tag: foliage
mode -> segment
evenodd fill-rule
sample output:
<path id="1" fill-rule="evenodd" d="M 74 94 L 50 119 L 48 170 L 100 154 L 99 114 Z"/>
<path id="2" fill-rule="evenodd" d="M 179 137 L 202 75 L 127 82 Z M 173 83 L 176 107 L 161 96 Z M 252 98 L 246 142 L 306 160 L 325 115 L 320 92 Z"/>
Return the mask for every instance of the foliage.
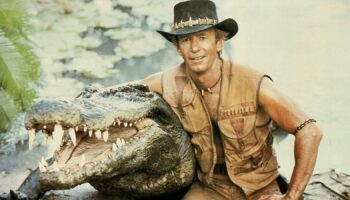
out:
<path id="1" fill-rule="evenodd" d="M 33 82 L 39 77 L 39 66 L 38 61 L 35 55 L 32 51 L 28 38 L 26 36 L 26 29 L 24 12 L 17 0 L 2 0 L 0 3 L 0 132 L 8 131 L 14 118 L 22 111 L 26 110 L 30 105 L 35 96 L 35 92 L 33 88 Z"/>

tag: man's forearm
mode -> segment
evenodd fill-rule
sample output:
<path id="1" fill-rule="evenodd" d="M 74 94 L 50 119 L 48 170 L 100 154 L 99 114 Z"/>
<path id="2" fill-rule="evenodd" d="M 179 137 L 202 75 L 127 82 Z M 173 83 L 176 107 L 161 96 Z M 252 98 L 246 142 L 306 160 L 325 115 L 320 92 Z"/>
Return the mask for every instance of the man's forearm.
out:
<path id="1" fill-rule="evenodd" d="M 300 199 L 303 193 L 312 174 L 315 164 L 317 156 L 319 144 L 322 137 L 322 133 L 315 124 L 310 124 L 305 127 L 297 133 L 296 132 L 295 141 L 294 151 L 295 157 L 295 164 L 291 179 L 288 190 L 286 196 L 289 199 Z"/>

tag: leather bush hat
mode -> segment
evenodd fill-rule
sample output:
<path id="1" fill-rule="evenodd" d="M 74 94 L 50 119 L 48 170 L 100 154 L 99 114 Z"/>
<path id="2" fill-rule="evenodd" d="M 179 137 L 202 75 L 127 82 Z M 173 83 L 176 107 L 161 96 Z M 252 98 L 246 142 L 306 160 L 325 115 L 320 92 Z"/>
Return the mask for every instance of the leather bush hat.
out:
<path id="1" fill-rule="evenodd" d="M 231 18 L 226 19 L 220 22 L 219 21 L 217 16 L 216 7 L 215 3 L 209 0 L 190 0 L 188 1 L 180 2 L 174 6 L 174 22 L 173 20 L 172 30 L 167 32 L 158 30 L 157 32 L 171 42 L 174 36 L 184 35 L 201 31 L 211 28 L 216 28 L 225 32 L 228 34 L 225 39 L 227 40 L 233 37 L 238 31 L 238 26 L 235 20 Z"/>

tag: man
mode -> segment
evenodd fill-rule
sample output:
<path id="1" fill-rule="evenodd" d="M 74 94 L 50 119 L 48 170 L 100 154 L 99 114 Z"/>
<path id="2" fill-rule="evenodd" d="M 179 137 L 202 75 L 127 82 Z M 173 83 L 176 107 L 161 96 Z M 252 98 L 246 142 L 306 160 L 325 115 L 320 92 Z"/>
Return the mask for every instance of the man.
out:
<path id="1" fill-rule="evenodd" d="M 220 55 L 225 41 L 233 37 L 238 32 L 238 24 L 231 18 L 218 23 L 215 4 L 208 0 L 201 1 L 195 0 L 178 3 L 174 8 L 174 22 L 172 32 L 157 31 L 168 40 L 173 43 L 184 62 L 180 65 L 166 71 L 149 76 L 140 82 L 148 85 L 151 90 L 160 94 L 169 104 L 182 122 L 183 126 L 191 135 L 191 141 L 194 147 L 198 165 L 197 178 L 183 200 L 200 199 L 300 199 L 314 168 L 319 144 L 323 134 L 317 127 L 314 119 L 310 119 L 297 105 L 276 89 L 268 76 L 256 71 L 222 59 Z M 284 130 L 295 135 L 295 165 L 287 193 L 282 196 L 276 181 L 278 174 L 276 157 L 272 148 L 271 123 L 272 119 Z"/>

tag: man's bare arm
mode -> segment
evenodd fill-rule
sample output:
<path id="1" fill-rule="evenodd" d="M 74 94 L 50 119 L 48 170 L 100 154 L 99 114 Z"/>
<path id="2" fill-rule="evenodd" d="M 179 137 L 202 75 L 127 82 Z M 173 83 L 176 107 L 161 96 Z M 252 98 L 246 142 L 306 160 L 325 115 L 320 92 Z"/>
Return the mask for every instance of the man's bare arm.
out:
<path id="1" fill-rule="evenodd" d="M 149 87 L 150 91 L 155 92 L 161 95 L 162 95 L 162 85 L 161 80 L 162 72 L 158 72 L 158 73 L 153 74 L 149 76 L 142 80 L 137 81 L 139 82 L 139 83 L 147 85 Z"/>
<path id="2" fill-rule="evenodd" d="M 294 148 L 295 164 L 288 190 L 286 195 L 277 199 L 298 199 L 302 196 L 314 168 L 317 156 L 319 144 L 323 134 L 315 123 L 310 123 L 295 134 L 295 143 Z M 262 82 L 259 95 L 259 104 L 272 118 L 280 127 L 288 132 L 293 133 L 295 129 L 309 118 L 296 104 L 280 92 L 279 92 L 269 79 L 264 79 Z M 267 196 L 260 199 L 275 199 L 277 197 Z"/>
<path id="3" fill-rule="evenodd" d="M 163 73 L 161 72 L 157 72 L 159 73 L 152 74 L 145 78 L 146 79 L 137 80 L 129 82 L 123 83 L 109 87 L 108 88 L 116 87 L 125 85 L 130 84 L 144 84 L 148 86 L 151 92 L 155 92 L 161 95 L 162 95 L 161 75 Z"/>

